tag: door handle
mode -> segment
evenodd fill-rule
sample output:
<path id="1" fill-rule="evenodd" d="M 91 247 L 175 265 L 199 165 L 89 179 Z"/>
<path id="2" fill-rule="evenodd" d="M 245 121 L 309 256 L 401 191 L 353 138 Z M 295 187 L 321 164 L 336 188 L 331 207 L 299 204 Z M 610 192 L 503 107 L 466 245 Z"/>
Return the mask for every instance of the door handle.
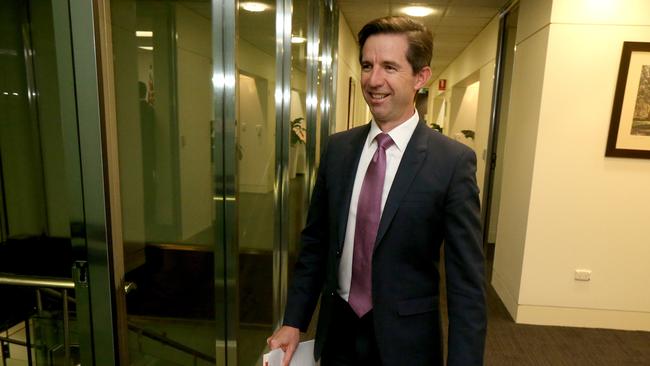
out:
<path id="1" fill-rule="evenodd" d="M 133 291 L 137 289 L 137 284 L 134 282 L 125 282 L 124 285 L 124 290 L 125 294 L 128 294 Z"/>

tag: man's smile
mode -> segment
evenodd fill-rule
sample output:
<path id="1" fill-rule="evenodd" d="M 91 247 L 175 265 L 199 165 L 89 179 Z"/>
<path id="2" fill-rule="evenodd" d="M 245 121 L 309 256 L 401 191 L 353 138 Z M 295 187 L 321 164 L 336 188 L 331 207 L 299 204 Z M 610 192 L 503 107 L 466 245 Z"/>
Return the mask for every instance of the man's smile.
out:
<path id="1" fill-rule="evenodd" d="M 373 93 L 369 92 L 368 94 L 374 99 L 381 100 L 390 95 L 386 93 Z"/>

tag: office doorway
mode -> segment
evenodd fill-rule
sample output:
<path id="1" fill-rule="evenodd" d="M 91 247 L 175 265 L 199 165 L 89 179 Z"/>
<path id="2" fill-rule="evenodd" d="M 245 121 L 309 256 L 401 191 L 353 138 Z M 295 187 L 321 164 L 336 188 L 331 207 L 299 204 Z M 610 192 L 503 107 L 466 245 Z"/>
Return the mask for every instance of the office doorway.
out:
<path id="1" fill-rule="evenodd" d="M 502 178 L 509 107 L 511 83 L 516 47 L 516 39 L 518 15 L 518 4 L 501 13 L 497 60 L 497 68 L 492 106 L 492 120 L 486 156 L 485 182 L 486 192 L 482 197 L 483 217 L 483 231 L 484 248 L 490 269 L 494 256 L 498 226 L 499 208 L 501 197 L 501 184 Z"/>

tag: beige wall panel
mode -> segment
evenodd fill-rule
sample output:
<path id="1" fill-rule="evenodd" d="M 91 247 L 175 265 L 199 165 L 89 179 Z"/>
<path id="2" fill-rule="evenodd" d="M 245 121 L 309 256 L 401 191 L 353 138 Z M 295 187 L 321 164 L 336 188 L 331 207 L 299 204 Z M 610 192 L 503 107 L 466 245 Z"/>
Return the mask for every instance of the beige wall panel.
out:
<path id="1" fill-rule="evenodd" d="M 212 66 L 209 59 L 180 48 L 177 51 L 179 136 L 181 208 L 182 224 L 182 239 L 188 238 L 210 227 L 212 223 L 211 164 L 211 148 L 210 133 L 212 116 L 211 111 L 212 94 L 211 83 Z"/>
<path id="2" fill-rule="evenodd" d="M 534 173 L 520 304 L 650 312 L 650 274 L 647 270 L 650 256 L 646 226 L 650 211 L 650 160 L 606 158 L 604 154 L 620 57 L 622 42 L 629 39 L 650 41 L 650 27 L 599 26 L 558 24 L 551 26 Z M 574 269 L 586 268 L 593 270 L 591 282 L 578 282 L 573 279 Z"/>
<path id="3" fill-rule="evenodd" d="M 176 6 L 177 47 L 176 51 L 177 63 L 177 92 L 178 108 L 180 169 L 179 167 L 181 204 L 181 239 L 185 240 L 209 228 L 212 223 L 211 144 L 210 137 L 212 114 L 212 64 L 210 56 L 210 21 L 182 6 Z"/>
<path id="4" fill-rule="evenodd" d="M 241 154 L 239 164 L 240 169 L 238 178 L 241 192 L 267 193 L 273 191 L 272 179 L 274 175 L 275 164 L 273 144 L 269 144 L 269 139 L 267 135 L 275 136 L 274 124 L 269 122 L 269 118 L 275 118 L 275 116 L 269 117 L 265 114 L 268 104 L 273 100 L 268 98 L 269 93 L 268 84 L 265 79 L 258 78 L 240 74 L 239 79 L 239 96 L 240 100 L 239 123 L 239 141 Z"/>
<path id="5" fill-rule="evenodd" d="M 465 87 L 454 88 L 454 92 L 452 102 L 455 106 L 455 111 L 451 125 L 450 136 L 460 142 L 464 143 L 473 148 L 474 148 L 474 141 L 471 140 L 467 141 L 466 140 L 461 132 L 463 130 L 471 130 L 476 131 L 477 125 L 477 111 L 480 83 L 477 81 Z"/>
<path id="6" fill-rule="evenodd" d="M 239 70 L 242 74 L 239 80 L 240 84 L 238 109 L 239 121 L 238 132 L 240 136 L 239 140 L 242 156 L 238 166 L 239 182 L 240 190 L 244 192 L 251 192 L 264 193 L 272 191 L 275 173 L 275 158 L 268 158 L 275 156 L 275 104 L 274 100 L 275 84 L 275 57 L 267 54 L 258 48 L 240 38 L 238 46 L 238 62 Z M 259 108 L 265 108 L 264 112 Z"/>
<path id="7" fill-rule="evenodd" d="M 549 25 L 551 18 L 553 0 L 521 0 L 520 4 L 518 24 L 516 39 L 516 43 L 518 44 Z"/>
<path id="8" fill-rule="evenodd" d="M 490 131 L 490 127 L 494 82 L 494 70 L 495 66 L 494 62 L 490 62 L 481 68 L 479 79 L 480 85 L 477 103 L 476 130 L 475 129 L 474 147 L 477 157 L 477 167 L 476 176 L 480 192 L 481 202 L 483 198 L 485 184 L 484 179 L 486 165 L 486 154 L 488 139 Z"/>
<path id="9" fill-rule="evenodd" d="M 648 25 L 648 14 L 650 14 L 650 1 L 644 0 L 554 0 L 553 5 L 551 22 L 554 23 L 618 25 Z"/>
<path id="10" fill-rule="evenodd" d="M 338 60 L 338 66 L 337 85 L 335 119 L 336 131 L 342 131 L 347 129 L 348 109 L 349 81 L 351 76 L 355 84 L 354 97 L 354 107 L 351 125 L 359 125 L 369 122 L 364 112 L 368 109 L 361 93 L 360 76 L 359 54 L 356 36 L 352 32 L 343 15 L 339 14 Z"/>
<path id="11" fill-rule="evenodd" d="M 499 215 L 499 225 L 497 236 L 492 283 L 513 316 L 516 317 L 516 307 L 519 301 L 519 292 L 521 283 L 522 263 L 526 242 L 529 206 L 533 169 L 535 161 L 535 154 L 546 54 L 546 47 L 548 40 L 548 29 L 544 29 L 520 44 L 517 49 L 513 74 L 510 106 L 504 151 L 504 161 L 502 183 L 502 192 Z"/>
<path id="12" fill-rule="evenodd" d="M 175 6 L 176 16 L 177 46 L 182 48 L 189 52 L 191 52 L 206 58 L 211 59 L 212 55 L 211 31 L 211 20 L 204 17 L 180 4 Z"/>

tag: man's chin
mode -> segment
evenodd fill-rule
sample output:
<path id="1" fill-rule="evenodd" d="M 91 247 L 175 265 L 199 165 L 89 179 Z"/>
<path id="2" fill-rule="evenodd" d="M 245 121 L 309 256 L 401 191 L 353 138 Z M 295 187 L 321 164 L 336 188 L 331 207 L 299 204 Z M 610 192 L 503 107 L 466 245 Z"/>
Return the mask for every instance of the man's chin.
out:
<path id="1" fill-rule="evenodd" d="M 376 105 L 368 104 L 370 111 L 373 116 L 374 117 L 383 118 L 387 117 L 389 111 L 386 104 Z"/>

